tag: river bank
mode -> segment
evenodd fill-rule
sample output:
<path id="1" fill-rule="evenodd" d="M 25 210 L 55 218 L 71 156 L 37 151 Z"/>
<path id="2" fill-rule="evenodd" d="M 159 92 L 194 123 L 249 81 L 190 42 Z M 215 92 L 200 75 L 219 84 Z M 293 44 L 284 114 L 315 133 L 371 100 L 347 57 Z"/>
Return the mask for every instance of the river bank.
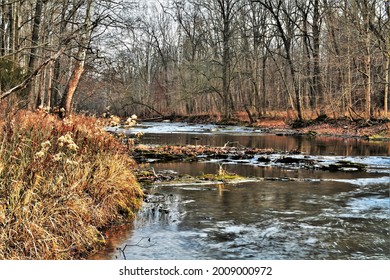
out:
<path id="1" fill-rule="evenodd" d="M 21 111 L 0 122 L 1 127 L 0 134 L 1 145 L 0 160 L 0 259 L 10 260 L 21 259 L 35 260 L 50 259 L 84 259 L 105 245 L 105 228 L 115 224 L 120 224 L 132 221 L 137 210 L 141 207 L 143 196 L 142 190 L 134 175 L 135 163 L 127 154 L 125 148 L 116 138 L 103 130 L 103 124 L 98 119 L 75 116 L 61 121 L 58 116 L 39 112 Z"/>
<path id="2" fill-rule="evenodd" d="M 322 136 L 363 138 L 378 141 L 390 141 L 390 121 L 387 119 L 378 119 L 367 121 L 359 119 L 355 120 L 346 118 L 333 119 L 324 116 L 319 118 L 300 121 L 290 119 L 285 116 L 266 117 L 258 118 L 252 124 L 245 115 L 241 114 L 230 120 L 222 120 L 220 116 L 214 115 L 184 116 L 172 116 L 164 119 L 174 122 L 185 122 L 199 124 L 213 123 L 221 125 L 236 125 L 247 126 L 262 129 L 266 132 L 283 134 L 288 133 L 302 134 L 314 136 Z"/>

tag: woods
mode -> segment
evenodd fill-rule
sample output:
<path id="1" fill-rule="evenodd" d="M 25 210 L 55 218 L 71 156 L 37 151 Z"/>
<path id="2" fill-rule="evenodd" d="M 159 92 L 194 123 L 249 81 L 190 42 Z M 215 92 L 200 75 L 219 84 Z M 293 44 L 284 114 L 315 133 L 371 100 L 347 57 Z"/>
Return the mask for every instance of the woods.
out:
<path id="1" fill-rule="evenodd" d="M 135 259 L 277 259 L 380 259 L 389 257 L 388 227 L 390 115 L 388 111 L 390 62 L 390 0 L 26 0 L 0 0 L 0 259 L 87 259 L 102 249 L 105 259 L 110 249 Z"/>
<path id="2" fill-rule="evenodd" d="M 289 112 L 291 118 L 300 120 L 316 118 L 325 114 L 333 118 L 346 117 L 352 119 L 388 118 L 390 42 L 390 2 L 386 0 L 343 1 L 321 0 L 205 0 L 127 1 L 105 0 L 2 0 L 0 6 L 0 60 L 1 68 L 0 97 L 3 108 L 19 107 L 33 109 L 40 107 L 58 111 L 63 108 L 63 116 L 69 115 L 72 110 L 100 114 L 106 112 L 123 116 L 136 114 L 143 118 L 161 116 L 214 114 L 226 119 L 234 118 L 237 113 L 244 112 L 253 120 L 260 117 Z"/>

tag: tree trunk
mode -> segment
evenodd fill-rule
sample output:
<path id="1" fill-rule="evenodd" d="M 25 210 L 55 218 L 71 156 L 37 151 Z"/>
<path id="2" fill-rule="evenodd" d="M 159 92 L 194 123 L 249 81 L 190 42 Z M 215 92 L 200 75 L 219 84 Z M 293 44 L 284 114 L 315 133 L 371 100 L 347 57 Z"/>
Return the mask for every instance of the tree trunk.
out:
<path id="1" fill-rule="evenodd" d="M 230 25 L 229 10 L 223 12 L 223 46 L 222 63 L 222 67 L 223 97 L 224 98 L 223 103 L 224 110 L 223 112 L 224 118 L 228 119 L 231 118 L 231 114 L 230 85 L 230 32 Z M 229 7 L 226 9 L 230 9 Z"/>
<path id="2" fill-rule="evenodd" d="M 92 29 L 92 20 L 91 20 L 93 12 L 93 0 L 88 0 L 87 2 L 86 13 L 84 23 L 83 34 L 81 34 L 80 46 L 76 57 L 75 65 L 61 101 L 60 110 L 60 116 L 64 118 L 68 117 L 71 113 L 72 109 L 72 104 L 73 98 L 82 75 L 84 71 L 85 62 L 87 51 L 87 47 L 89 43 L 91 37 Z"/>
<path id="3" fill-rule="evenodd" d="M 86 50 L 81 50 L 78 55 L 78 59 L 81 59 L 76 61 L 75 66 L 67 86 L 64 96 L 62 97 L 61 104 L 61 116 L 64 117 L 68 117 L 71 113 L 73 97 L 79 83 L 81 77 L 84 71 L 85 59 L 86 54 Z"/>
<path id="4" fill-rule="evenodd" d="M 284 36 L 283 41 L 286 54 L 286 58 L 289 68 L 290 73 L 292 80 L 293 89 L 295 96 L 295 103 L 297 114 L 298 120 L 303 120 L 302 107 L 302 100 L 299 87 L 297 81 L 297 77 L 296 72 L 293 61 L 291 55 L 291 41 L 285 37 Z"/>
<path id="5" fill-rule="evenodd" d="M 385 118 L 388 118 L 388 102 L 390 86 L 389 76 L 390 74 L 390 37 L 389 33 L 390 29 L 390 1 L 388 0 L 386 2 L 387 27 L 385 30 L 386 37 L 385 38 L 385 51 L 386 49 L 385 56 L 386 61 L 385 68 L 385 80 L 384 101 L 384 112 Z"/>
<path id="6" fill-rule="evenodd" d="M 52 66 L 50 77 L 51 81 L 50 94 L 50 103 L 52 109 L 60 105 L 60 90 L 61 92 L 60 81 L 61 69 L 62 65 L 60 60 L 57 59 Z M 77 8 L 75 6 L 72 10 L 67 17 L 67 13 L 69 8 L 69 0 L 66 0 L 63 6 L 61 13 L 61 22 L 58 33 L 59 39 L 58 48 L 65 44 L 66 39 L 62 38 L 66 32 L 67 24 L 73 21 L 69 18 L 71 14 L 75 14 Z"/>
<path id="7" fill-rule="evenodd" d="M 365 46 L 364 55 L 364 71 L 363 75 L 364 79 L 365 104 L 365 116 L 366 120 L 371 120 L 371 93 L 372 89 L 371 72 L 371 50 L 370 45 L 371 47 L 370 24 L 370 15 L 368 2 L 364 1 L 364 7 L 362 12 L 364 17 L 364 42 Z"/>
<path id="8" fill-rule="evenodd" d="M 5 0 L 1 0 L 0 10 L 1 12 L 0 32 L 0 55 L 2 58 L 5 54 L 6 46 L 5 44 L 6 40 L 5 30 L 6 22 L 5 9 L 6 7 Z"/>
<path id="9" fill-rule="evenodd" d="M 267 97 L 266 78 L 266 71 L 267 55 L 265 52 L 262 61 L 262 113 L 264 116 L 267 112 Z"/>
<path id="10" fill-rule="evenodd" d="M 322 87 L 321 73 L 320 64 L 320 17 L 319 4 L 319 0 L 314 0 L 313 24 L 312 29 L 313 27 L 313 65 L 314 63 L 313 70 L 313 82 L 314 88 L 316 95 L 316 100 L 319 102 L 315 105 L 319 105 L 320 113 L 321 115 L 325 113 L 324 110 L 324 99 Z"/>
<path id="11" fill-rule="evenodd" d="M 38 96 L 38 100 L 37 104 L 39 108 L 43 108 L 45 105 L 45 93 L 46 89 L 45 85 L 46 77 L 46 71 L 44 68 L 41 72 L 39 79 L 39 88 L 38 92 L 39 92 Z"/>
<path id="12" fill-rule="evenodd" d="M 52 95 L 51 97 L 52 89 L 52 79 L 54 71 L 54 63 L 52 60 L 49 64 L 49 70 L 47 82 L 47 99 L 46 104 L 48 108 L 51 108 L 52 104 L 51 102 L 52 100 Z"/>
<path id="13" fill-rule="evenodd" d="M 389 82 L 390 62 L 390 53 L 386 55 L 385 74 L 385 81 L 384 100 L 384 117 L 387 118 L 388 118 L 388 100 L 390 84 Z"/>
<path id="14" fill-rule="evenodd" d="M 370 120 L 371 118 L 371 57 L 369 53 L 367 53 L 364 59 L 364 67 L 365 71 L 364 76 L 364 80 L 365 104 L 365 116 L 366 120 Z"/>
<path id="15" fill-rule="evenodd" d="M 38 59 L 37 58 L 37 51 L 39 40 L 39 31 L 41 22 L 41 18 L 43 9 L 44 0 L 39 0 L 36 2 L 34 16 L 32 33 L 31 38 L 31 47 L 29 59 L 28 69 L 28 73 L 31 74 L 36 67 Z M 25 94 L 28 95 L 28 109 L 32 110 L 36 108 L 37 102 L 37 96 L 35 92 L 33 87 L 34 79 L 31 79 L 27 85 L 25 89 Z"/>

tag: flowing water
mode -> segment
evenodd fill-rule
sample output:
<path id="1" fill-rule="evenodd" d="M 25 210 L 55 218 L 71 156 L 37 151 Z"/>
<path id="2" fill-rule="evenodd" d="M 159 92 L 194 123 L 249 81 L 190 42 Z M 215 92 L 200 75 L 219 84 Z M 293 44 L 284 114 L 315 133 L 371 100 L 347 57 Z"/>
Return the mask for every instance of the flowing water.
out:
<path id="1" fill-rule="evenodd" d="M 365 164 L 367 168 L 363 171 L 342 171 L 334 172 L 318 169 L 308 169 L 292 164 L 272 164 L 255 159 L 232 161 L 207 160 L 198 162 L 151 163 L 154 169 L 195 176 L 208 173 L 216 173 L 222 166 L 226 171 L 250 178 L 269 178 L 264 180 L 249 180 L 236 183 L 213 183 L 205 184 L 195 183 L 171 184 L 167 183 L 146 187 L 149 196 L 133 224 L 108 231 L 108 246 L 93 258 L 100 259 L 239 259 L 247 260 L 254 259 L 390 259 L 390 199 L 389 195 L 390 181 L 390 143 L 350 139 L 296 136 L 283 133 L 271 134 L 250 128 L 222 127 L 211 125 L 199 125 L 154 123 L 124 131 L 130 134 L 145 132 L 141 143 L 150 144 L 206 145 L 219 146 L 229 143 L 247 147 L 272 148 L 276 151 L 300 150 L 303 154 L 296 156 L 326 164 L 342 160 Z M 281 157 L 276 153 L 269 158 Z"/>

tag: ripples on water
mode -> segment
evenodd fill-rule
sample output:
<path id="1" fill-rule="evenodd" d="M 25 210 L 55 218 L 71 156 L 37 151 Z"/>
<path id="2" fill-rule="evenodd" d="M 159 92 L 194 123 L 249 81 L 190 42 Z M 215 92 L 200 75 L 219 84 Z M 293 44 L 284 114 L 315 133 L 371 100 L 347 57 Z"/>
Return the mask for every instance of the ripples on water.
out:
<path id="1" fill-rule="evenodd" d="M 299 141 L 303 150 L 315 151 L 307 155 L 323 155 L 325 159 L 333 160 L 334 156 L 354 156 L 353 160 L 369 164 L 368 172 L 333 172 L 278 167 L 256 166 L 248 164 L 232 164 L 223 166 L 229 171 L 238 173 L 243 176 L 274 177 L 281 178 L 286 177 L 303 179 L 298 181 L 267 181 L 232 184 L 196 185 L 176 186 L 172 185 L 152 187 L 148 190 L 151 195 L 138 215 L 133 226 L 116 234 L 107 249 L 95 257 L 106 259 L 285 259 L 390 259 L 390 199 L 389 195 L 390 181 L 390 158 L 388 157 L 389 145 L 342 140 L 300 139 L 292 138 L 292 145 L 287 138 L 274 138 L 266 140 L 264 135 L 262 141 L 270 141 L 277 147 L 296 147 Z M 197 175 L 203 173 L 214 173 L 219 167 L 217 163 L 177 163 L 155 164 L 155 170 L 166 169 L 178 171 L 183 174 Z M 174 135 L 176 140 L 182 138 L 191 139 L 187 134 Z M 259 145 L 258 139 L 252 139 L 252 144 Z M 116 247 L 123 248 L 128 245 L 122 253 Z M 226 141 L 226 137 L 212 142 Z"/>

